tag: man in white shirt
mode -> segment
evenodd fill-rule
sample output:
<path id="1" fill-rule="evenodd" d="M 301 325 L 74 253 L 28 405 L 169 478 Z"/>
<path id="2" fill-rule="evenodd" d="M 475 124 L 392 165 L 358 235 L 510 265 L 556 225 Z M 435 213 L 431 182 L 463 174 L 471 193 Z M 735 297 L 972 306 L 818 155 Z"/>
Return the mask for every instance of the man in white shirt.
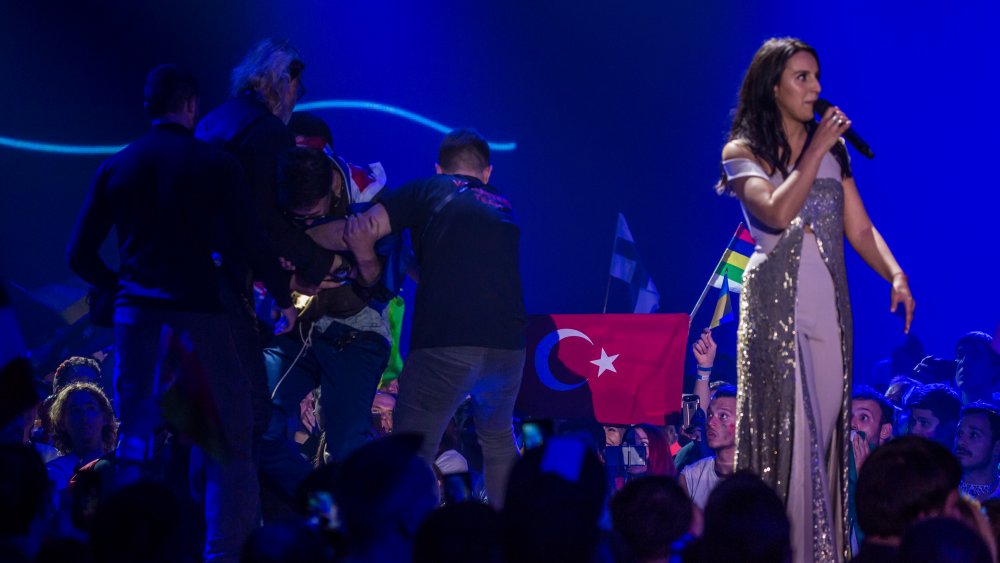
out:
<path id="1" fill-rule="evenodd" d="M 684 468 L 679 478 L 679 483 L 692 500 L 699 508 L 703 509 L 711 492 L 720 480 L 733 473 L 734 468 L 736 405 L 736 387 L 724 384 L 715 391 L 708 406 L 706 429 L 706 438 L 708 446 L 714 451 L 714 455 L 703 459 Z"/>

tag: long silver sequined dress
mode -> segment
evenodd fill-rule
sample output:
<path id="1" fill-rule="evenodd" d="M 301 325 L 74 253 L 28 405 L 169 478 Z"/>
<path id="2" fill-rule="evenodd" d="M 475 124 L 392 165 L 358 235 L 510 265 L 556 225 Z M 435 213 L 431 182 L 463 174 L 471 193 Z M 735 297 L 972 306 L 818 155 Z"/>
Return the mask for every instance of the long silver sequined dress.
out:
<path id="1" fill-rule="evenodd" d="M 743 208 L 757 245 L 743 276 L 738 334 L 738 382 L 735 467 L 753 471 L 772 485 L 786 503 L 793 526 L 794 561 L 841 561 L 849 559 L 846 518 L 847 510 L 849 409 L 852 345 L 851 315 L 844 259 L 844 206 L 840 170 L 837 160 L 827 153 L 800 213 L 783 232 L 770 229 Z M 818 358 L 802 323 L 815 299 L 823 300 L 828 337 L 831 342 Z M 744 158 L 723 162 L 729 181 L 748 176 L 763 177 L 777 187 L 783 180 L 778 172 L 771 178 L 755 163 Z M 831 288 L 827 291 L 813 288 L 819 278 Z"/>

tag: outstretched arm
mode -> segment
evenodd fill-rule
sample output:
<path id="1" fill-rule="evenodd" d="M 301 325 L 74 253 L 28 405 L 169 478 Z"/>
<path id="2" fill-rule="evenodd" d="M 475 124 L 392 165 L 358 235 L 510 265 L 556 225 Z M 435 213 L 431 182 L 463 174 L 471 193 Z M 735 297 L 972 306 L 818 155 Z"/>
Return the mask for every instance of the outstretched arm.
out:
<path id="1" fill-rule="evenodd" d="M 317 244 L 327 249 L 337 251 L 351 250 L 345 238 L 347 220 L 337 220 L 310 228 L 306 232 Z M 391 227 L 388 215 L 384 207 L 380 204 L 376 204 L 360 215 L 358 220 L 367 225 L 370 224 L 374 232 L 376 240 L 391 233 Z"/>
<path id="2" fill-rule="evenodd" d="M 886 242 L 872 223 L 866 211 L 853 178 L 849 178 L 843 181 L 844 197 L 845 235 L 852 246 L 870 267 L 892 284 L 890 312 L 894 312 L 901 303 L 905 312 L 905 321 L 904 332 L 908 333 L 912 320 L 915 303 L 908 284 L 908 278 L 895 259 Z"/>
<path id="3" fill-rule="evenodd" d="M 372 216 L 363 214 L 347 216 L 344 232 L 344 239 L 355 259 L 357 267 L 355 279 L 362 285 L 368 287 L 378 282 L 382 272 L 382 262 L 376 254 L 375 249 L 375 244 L 378 239 L 378 226 Z"/>
<path id="4" fill-rule="evenodd" d="M 699 396 L 700 407 L 707 412 L 711 394 L 709 383 L 712 370 L 717 350 L 717 346 L 712 337 L 711 329 L 704 328 L 700 338 L 692 345 L 692 350 L 697 362 L 697 376 L 694 387 L 694 393 Z"/>

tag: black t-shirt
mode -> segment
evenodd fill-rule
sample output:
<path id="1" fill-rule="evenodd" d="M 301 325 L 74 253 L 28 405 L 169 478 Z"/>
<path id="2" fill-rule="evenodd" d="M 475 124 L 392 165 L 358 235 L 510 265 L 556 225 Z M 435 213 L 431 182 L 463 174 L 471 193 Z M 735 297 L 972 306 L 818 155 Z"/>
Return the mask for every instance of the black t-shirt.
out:
<path id="1" fill-rule="evenodd" d="M 439 175 L 428 179 L 414 181 L 384 194 L 381 201 L 388 214 L 393 233 L 410 228 L 420 274 L 415 301 L 411 345 L 413 349 L 447 346 L 478 346 L 503 349 L 523 349 L 525 316 L 519 267 L 519 229 L 514 221 L 510 203 L 500 192 L 474 178 L 463 176 Z M 435 209 L 453 193 L 453 198 L 435 213 Z"/>

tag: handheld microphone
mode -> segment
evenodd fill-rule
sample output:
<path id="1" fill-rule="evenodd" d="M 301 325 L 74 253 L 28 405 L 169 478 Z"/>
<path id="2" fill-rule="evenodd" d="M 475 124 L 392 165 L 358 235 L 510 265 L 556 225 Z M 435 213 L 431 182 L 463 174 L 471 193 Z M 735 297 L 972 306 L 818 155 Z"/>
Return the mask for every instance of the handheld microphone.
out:
<path id="1" fill-rule="evenodd" d="M 869 159 L 873 159 L 874 153 L 868 145 L 853 128 L 853 126 L 843 133 L 844 138 L 860 153 Z M 814 103 L 814 110 L 817 115 L 822 116 L 833 105 L 828 101 L 821 98 Z"/>

